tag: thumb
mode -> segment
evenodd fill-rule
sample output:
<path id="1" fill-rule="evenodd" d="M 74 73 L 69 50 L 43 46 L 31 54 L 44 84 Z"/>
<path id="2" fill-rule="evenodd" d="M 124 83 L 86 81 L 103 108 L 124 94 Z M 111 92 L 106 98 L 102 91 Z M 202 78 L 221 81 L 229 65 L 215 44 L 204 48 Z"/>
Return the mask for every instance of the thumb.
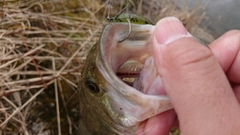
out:
<path id="1" fill-rule="evenodd" d="M 192 38 L 178 19 L 171 17 L 160 20 L 157 24 L 155 29 L 153 42 L 154 46 L 154 58 L 158 73 L 161 76 L 164 87 L 169 97 L 178 116 L 180 127 L 182 134 L 213 134 L 224 135 L 234 133 L 234 128 L 238 130 L 240 123 L 237 121 L 240 121 L 239 115 L 240 111 L 239 105 L 230 85 L 222 69 L 218 63 L 210 49 L 200 44 Z M 224 125 L 224 123 L 229 123 L 230 120 L 234 124 Z M 236 117 L 239 118 L 236 122 Z"/>

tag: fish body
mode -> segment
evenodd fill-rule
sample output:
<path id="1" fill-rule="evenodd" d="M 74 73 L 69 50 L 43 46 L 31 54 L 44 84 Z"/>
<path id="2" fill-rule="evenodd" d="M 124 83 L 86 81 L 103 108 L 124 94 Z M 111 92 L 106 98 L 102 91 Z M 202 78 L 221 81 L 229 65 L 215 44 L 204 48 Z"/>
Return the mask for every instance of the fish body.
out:
<path id="1" fill-rule="evenodd" d="M 109 24 L 103 29 L 102 34 L 99 40 L 91 49 L 86 59 L 86 61 L 81 74 L 81 81 L 79 85 L 80 107 L 81 118 L 79 128 L 79 135 L 134 135 L 140 123 L 145 120 L 166 110 L 173 109 L 167 95 L 156 93 L 156 89 L 162 89 L 162 86 L 160 78 L 157 74 L 154 65 L 151 35 L 155 26 L 149 23 L 139 24 L 128 20 L 127 22 L 113 22 Z M 124 17 L 119 16 L 120 19 L 124 20 Z M 148 66 L 144 65 L 147 60 Z M 129 16 L 125 16 L 126 21 Z M 147 70 L 150 66 L 151 70 Z"/>
<path id="2" fill-rule="evenodd" d="M 173 108 L 170 101 L 164 90 L 160 77 L 157 73 L 154 61 L 153 55 L 152 34 L 155 27 L 150 21 L 136 15 L 132 15 L 124 14 L 124 15 L 113 18 L 111 23 L 104 27 L 102 34 L 99 40 L 91 49 L 86 59 L 86 61 L 81 74 L 81 81 L 79 85 L 80 107 L 81 118 L 79 126 L 79 135 L 134 135 L 140 123 L 151 117 Z M 198 37 L 193 36 L 198 42 L 203 43 Z"/>
<path id="3" fill-rule="evenodd" d="M 153 26 L 153 23 L 147 19 L 141 16 L 139 16 L 135 14 L 131 14 L 123 13 L 125 14 L 116 15 L 118 16 L 109 19 L 110 22 L 130 22 L 134 24 L 143 24 L 141 25 L 146 24 L 152 24 Z"/>

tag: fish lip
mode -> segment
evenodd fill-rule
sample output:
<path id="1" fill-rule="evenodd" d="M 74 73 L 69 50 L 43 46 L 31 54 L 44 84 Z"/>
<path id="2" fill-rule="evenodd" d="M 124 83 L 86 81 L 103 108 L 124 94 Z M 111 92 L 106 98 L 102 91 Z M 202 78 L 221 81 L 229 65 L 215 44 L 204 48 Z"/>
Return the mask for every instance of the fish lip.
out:
<path id="1" fill-rule="evenodd" d="M 111 53 L 117 45 L 125 45 L 126 40 L 133 40 L 133 42 L 140 41 L 149 42 L 155 26 L 150 24 L 144 25 L 135 24 L 131 24 L 131 29 L 132 31 L 136 30 L 137 32 L 141 32 L 142 31 L 146 33 L 147 33 L 146 35 L 142 34 L 142 38 L 141 36 L 129 36 L 129 23 L 111 23 L 105 27 L 102 33 L 100 40 L 99 58 L 102 63 L 105 70 L 104 74 L 107 73 L 109 74 L 107 81 L 111 80 L 115 80 L 116 81 L 122 85 L 127 85 L 120 79 L 118 78 L 127 77 L 137 77 L 139 74 L 144 64 L 145 63 L 138 63 L 133 66 L 133 68 L 135 67 L 138 69 L 134 70 L 123 70 L 119 71 L 118 69 L 120 69 L 123 64 L 124 63 L 130 59 L 131 58 L 125 58 L 122 62 L 121 58 L 113 58 Z M 143 28 L 138 31 L 137 30 L 139 26 L 140 27 L 146 27 L 147 28 Z M 153 54 L 152 48 L 150 48 L 149 53 Z M 116 59 L 116 61 L 121 61 L 121 62 L 114 63 Z M 147 43 L 143 43 L 145 47 Z M 131 39 L 131 37 L 135 38 L 136 39 Z M 115 33 L 113 34 L 108 34 L 110 33 Z M 144 59 L 143 61 L 147 60 L 143 58 Z M 125 39 L 124 41 L 121 39 Z M 132 88 L 134 87 L 129 86 Z M 133 88 L 136 90 L 138 89 Z M 147 38 L 146 36 L 148 34 Z M 127 38 L 127 39 L 124 38 L 128 37 Z M 111 41 L 110 43 L 108 42 Z"/>
<path id="2" fill-rule="evenodd" d="M 129 58 L 116 64 L 114 63 L 114 59 L 112 58 L 112 54 L 110 53 L 111 49 L 116 47 L 119 42 L 121 46 L 125 41 L 121 40 L 125 38 L 135 41 L 140 41 L 140 43 L 143 39 L 145 41 L 143 45 L 144 46 L 151 46 L 148 44 L 151 44 L 152 34 L 154 30 L 155 26 L 150 24 L 145 25 L 135 24 L 131 24 L 131 30 L 130 37 L 128 34 L 129 27 L 129 23 L 111 23 L 105 27 L 102 33 L 102 35 L 100 39 L 100 46 L 98 60 L 96 61 L 101 61 L 102 65 L 99 69 L 103 69 L 101 71 L 104 76 L 105 74 L 106 81 L 109 83 L 114 83 L 112 82 L 114 79 L 114 82 L 121 86 L 124 86 L 133 91 L 139 91 L 130 85 L 126 84 L 121 78 L 126 77 L 135 77 L 139 76 L 139 74 L 144 64 L 145 63 L 140 63 L 145 62 L 147 58 L 141 58 L 144 60 L 140 60 L 142 62 L 136 64 L 137 65 L 141 67 L 135 71 L 131 70 L 126 70 L 129 72 L 121 72 L 117 69 L 125 62 L 129 59 Z M 151 47 L 148 51 L 148 58 L 153 55 L 153 50 Z M 168 96 L 165 95 L 156 95 L 164 98 Z M 131 32 L 132 33 L 135 32 L 135 36 L 131 36 Z M 148 95 L 141 92 L 140 92 L 141 94 Z M 120 87 L 116 87 L 117 90 Z M 145 34 L 140 34 L 138 33 L 143 33 Z M 110 33 L 114 33 L 115 34 L 110 34 Z M 150 47 L 145 47 L 148 48 Z"/>
<path id="3" fill-rule="evenodd" d="M 116 112 L 117 112 L 123 116 L 121 119 L 122 123 L 129 126 L 134 125 L 152 116 L 164 111 L 171 109 L 172 107 L 170 102 L 168 96 L 164 95 L 150 95 L 143 93 L 132 87 L 123 82 L 116 74 L 118 66 L 122 64 L 114 63 L 114 59 L 121 60 L 118 56 L 110 51 L 116 51 L 114 47 L 124 38 L 126 38 L 128 32 L 129 24 L 127 23 L 114 23 L 106 26 L 103 31 L 100 39 L 100 43 L 99 54 L 96 60 L 96 64 L 99 70 L 105 79 L 106 81 L 106 91 L 109 96 L 114 103 L 111 103 Z M 132 31 L 138 32 L 138 31 L 143 31 L 148 33 L 147 37 L 143 43 L 147 44 L 151 44 L 151 37 L 153 30 L 155 26 L 151 25 L 144 25 L 144 26 L 137 24 L 132 24 Z M 124 61 L 129 58 L 127 57 L 121 62 L 126 62 Z M 122 41 L 121 44 L 126 41 Z M 142 38 L 136 39 L 138 40 Z M 150 52 L 153 50 L 149 50 Z"/>

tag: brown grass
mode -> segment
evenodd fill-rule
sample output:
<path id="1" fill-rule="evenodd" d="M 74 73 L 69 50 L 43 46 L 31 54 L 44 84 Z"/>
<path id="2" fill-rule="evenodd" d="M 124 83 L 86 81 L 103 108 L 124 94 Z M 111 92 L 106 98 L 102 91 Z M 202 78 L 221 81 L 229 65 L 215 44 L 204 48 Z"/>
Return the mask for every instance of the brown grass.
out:
<path id="1" fill-rule="evenodd" d="M 79 112 L 77 92 L 77 85 L 82 67 L 88 51 L 91 46 L 98 40 L 101 29 L 106 24 L 107 10 L 109 6 L 107 1 L 85 0 L 38 1 L 32 0 L 2 0 L 0 4 L 0 78 L 0 134 L 6 135 L 11 134 L 72 134 L 76 130 L 79 117 Z M 191 11 L 188 9 L 179 9 L 172 1 L 165 1 L 159 2 L 158 0 L 144 1 L 137 2 L 132 0 L 128 6 L 123 12 L 134 13 L 144 16 L 155 22 L 160 18 L 171 15 L 180 18 L 192 33 L 197 29 L 203 30 L 197 26 L 205 15 L 201 12 Z M 114 17 L 126 4 L 125 0 L 124 2 L 112 2 L 110 15 Z"/>

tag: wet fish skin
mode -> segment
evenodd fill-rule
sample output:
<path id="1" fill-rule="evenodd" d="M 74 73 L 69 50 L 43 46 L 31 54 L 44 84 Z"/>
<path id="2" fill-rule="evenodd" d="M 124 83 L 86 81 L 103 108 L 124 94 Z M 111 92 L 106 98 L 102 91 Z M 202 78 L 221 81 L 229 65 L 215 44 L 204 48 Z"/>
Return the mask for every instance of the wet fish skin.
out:
<path id="1" fill-rule="evenodd" d="M 83 68 L 83 72 L 82 72 L 80 85 L 79 85 L 81 90 L 79 91 L 80 99 L 80 108 L 81 117 L 84 118 L 79 121 L 81 121 L 79 127 L 79 135 L 99 135 L 108 134 L 115 135 L 122 134 L 115 130 L 120 127 L 122 128 L 124 133 L 129 132 L 129 134 L 133 134 L 131 132 L 133 127 L 127 127 L 124 125 L 122 125 L 120 120 L 118 121 L 119 117 L 121 117 L 121 114 L 118 114 L 111 109 L 110 105 L 111 99 L 108 97 L 106 87 L 104 86 L 105 84 L 104 78 L 98 69 L 96 63 L 98 55 L 98 51 L 99 43 L 97 43 L 97 44 L 93 46 L 89 53 L 90 55 L 87 56 L 86 62 Z"/>
<path id="2" fill-rule="evenodd" d="M 79 92 L 81 103 L 80 101 L 81 115 L 84 118 L 80 120 L 79 129 L 79 134 L 86 135 L 118 134 L 122 134 L 114 129 L 122 128 L 122 132 L 126 134 L 133 134 L 134 128 L 130 126 L 126 127 L 126 126 L 122 124 L 118 117 L 122 117 L 120 113 L 116 114 L 109 105 L 112 99 L 109 99 L 105 85 L 105 79 L 99 71 L 96 64 L 97 57 L 99 56 L 99 41 L 91 49 L 87 57 L 86 62 L 83 68 L 81 76 L 80 90 Z M 153 24 L 145 18 L 138 16 L 134 14 L 122 14 L 110 19 L 111 22 L 128 22 L 127 18 L 133 23 L 140 23 L 144 22 L 146 24 Z"/>
<path id="3" fill-rule="evenodd" d="M 151 33 L 155 26 L 150 24 L 144 25 L 131 24 L 131 33 L 129 33 L 129 23 L 114 23 L 108 25 L 105 27 L 98 43 L 95 44 L 91 49 L 86 59 L 86 61 L 82 71 L 79 87 L 80 108 L 81 118 L 79 126 L 79 135 L 108 135 L 106 134 L 115 135 L 134 135 L 140 123 L 141 122 L 155 115 L 173 108 L 172 107 L 169 98 L 165 95 L 160 95 L 153 90 L 160 87 L 150 84 L 146 84 L 150 86 L 152 95 L 149 93 L 143 93 L 132 87 L 126 84 L 116 76 L 116 70 L 119 66 L 118 60 L 124 62 L 124 59 L 132 58 L 137 59 L 142 62 L 146 62 L 146 58 L 140 57 L 146 54 L 149 58 L 152 54 L 151 41 Z M 116 52 L 116 46 L 122 50 L 126 49 L 125 52 Z M 140 85 L 145 83 L 141 82 Z M 123 55 L 120 53 L 126 53 Z"/>
<path id="4" fill-rule="evenodd" d="M 129 24 L 115 23 L 114 24 L 110 24 L 105 27 L 102 35 L 99 41 L 90 51 L 82 71 L 81 77 L 81 81 L 79 85 L 79 93 L 81 113 L 82 119 L 81 117 L 79 128 L 79 134 L 101 135 L 104 134 L 134 135 L 139 124 L 143 121 L 157 114 L 172 108 L 168 97 L 164 95 L 161 96 L 157 95 L 147 95 L 126 84 L 115 75 L 114 69 L 116 65 L 115 60 L 124 62 L 125 58 L 132 57 L 136 58 L 142 55 L 139 51 L 146 52 L 146 49 L 150 43 L 151 40 L 145 36 L 151 36 L 151 31 L 148 30 L 155 27 L 151 25 L 145 26 L 132 24 L 132 30 L 130 35 L 128 35 L 129 29 Z M 114 44 L 119 47 L 119 44 L 123 48 L 127 49 L 128 53 L 128 57 L 122 57 L 116 52 L 111 50 Z M 128 41 L 118 42 L 127 37 L 126 36 L 130 37 Z M 129 43 L 134 44 L 137 40 L 137 44 L 129 48 Z M 138 53 L 132 53 L 137 51 L 138 50 Z M 115 58 L 111 56 L 116 55 Z"/>
<path id="5" fill-rule="evenodd" d="M 109 18 L 109 21 L 112 22 L 130 22 L 136 24 L 152 24 L 153 26 L 153 23 L 147 19 L 141 16 L 135 15 L 137 14 L 130 14 L 125 13 L 118 15 L 115 17 Z"/>

